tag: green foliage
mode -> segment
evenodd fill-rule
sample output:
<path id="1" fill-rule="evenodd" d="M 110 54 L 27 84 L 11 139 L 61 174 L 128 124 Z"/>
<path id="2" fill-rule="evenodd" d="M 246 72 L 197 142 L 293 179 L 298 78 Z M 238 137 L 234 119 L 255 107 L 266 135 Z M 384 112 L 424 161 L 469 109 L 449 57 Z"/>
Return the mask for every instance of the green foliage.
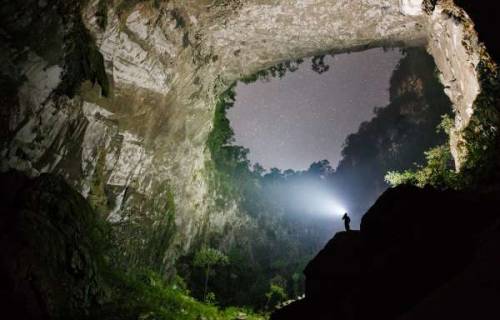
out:
<path id="1" fill-rule="evenodd" d="M 448 114 L 444 114 L 446 115 L 442 115 L 441 122 L 438 126 L 437 131 L 446 133 L 446 135 L 450 136 L 451 131 L 454 127 L 454 121 L 450 115 Z"/>
<path id="2" fill-rule="evenodd" d="M 421 187 L 428 185 L 441 189 L 452 188 L 456 189 L 460 187 L 458 174 L 454 171 L 453 159 L 448 145 L 442 145 L 425 152 L 426 160 L 426 165 L 420 167 L 415 171 L 406 170 L 400 173 L 398 172 L 389 172 L 384 179 L 393 187 L 402 184 L 412 184 Z"/>
<path id="3" fill-rule="evenodd" d="M 191 297 L 185 281 L 177 275 L 166 281 L 164 270 L 163 254 L 170 243 L 175 207 L 172 194 L 168 190 L 166 198 L 161 199 L 161 204 L 153 204 L 155 210 L 161 211 L 165 220 L 154 218 L 156 222 L 139 231 L 146 232 L 148 237 L 144 239 L 142 233 L 129 233 L 125 235 L 138 240 L 131 243 L 140 244 L 140 248 L 127 247 L 124 251 L 123 242 L 128 239 L 119 239 L 116 226 L 111 226 L 107 221 L 94 218 L 86 222 L 88 228 L 84 229 L 90 243 L 85 242 L 91 250 L 99 272 L 95 275 L 100 281 L 99 285 L 105 289 L 106 294 L 102 296 L 98 306 L 91 309 L 91 313 L 83 317 L 84 319 L 121 320 L 151 319 L 160 320 L 196 320 L 200 319 L 231 320 L 243 315 L 250 320 L 264 319 L 264 317 L 244 308 L 231 308 L 223 309 L 214 305 L 215 294 L 207 295 L 207 303 L 200 302 Z M 228 258 L 218 250 L 208 248 L 200 251 L 195 260 L 195 264 L 203 267 L 228 264 Z M 121 256 L 127 252 L 135 252 L 141 248 L 142 252 L 141 256 L 133 256 L 138 260 Z"/>
<path id="4" fill-rule="evenodd" d="M 249 305 L 262 309 L 271 308 L 275 302 L 268 302 L 270 296 L 280 297 L 279 290 L 271 290 L 270 283 L 279 286 L 288 297 L 300 296 L 304 291 L 302 271 L 309 259 L 313 257 L 331 235 L 331 219 L 304 217 L 303 212 L 309 209 L 300 206 L 294 200 L 297 185 L 303 183 L 320 185 L 325 189 L 334 188 L 346 193 L 340 197 L 351 203 L 369 203 L 370 199 L 352 199 L 352 194 L 364 198 L 370 198 L 375 192 L 369 190 L 385 189 L 384 176 L 388 169 L 401 170 L 417 163 L 429 162 L 429 167 L 419 173 L 418 180 L 430 179 L 436 185 L 452 179 L 454 174 L 453 170 L 443 171 L 450 163 L 449 149 L 441 148 L 431 151 L 424 157 L 425 150 L 445 142 L 447 136 L 442 132 L 436 133 L 435 129 L 441 120 L 441 114 L 451 113 L 451 104 L 436 76 L 434 60 L 423 49 L 408 49 L 407 54 L 394 73 L 391 88 L 391 104 L 384 108 L 378 108 L 374 119 L 361 125 L 358 133 L 350 136 L 346 143 L 340 169 L 334 170 L 327 161 L 314 162 L 308 170 L 301 172 L 273 168 L 267 172 L 258 163 L 251 168 L 247 156 L 248 150 L 234 145 L 234 133 L 227 118 L 227 110 L 233 106 L 235 100 L 234 85 L 225 91 L 216 102 L 212 131 L 209 135 L 207 146 L 213 161 L 207 163 L 209 182 L 218 206 L 212 211 L 236 202 L 249 219 L 247 224 L 242 226 L 227 226 L 228 238 L 237 233 L 236 242 L 227 252 L 230 257 L 228 265 L 217 267 L 217 273 L 210 274 L 210 291 L 215 292 L 220 305 Z M 206 278 L 203 269 L 192 267 L 194 252 L 181 260 L 178 268 L 192 290 L 193 295 L 201 299 L 207 296 L 202 284 Z M 276 67 L 243 80 L 247 82 L 283 76 L 290 68 L 291 64 Z M 410 170 L 402 177 L 392 175 L 391 180 L 418 182 L 417 178 Z M 209 246 L 220 247 L 222 235 L 207 235 Z M 319 71 L 326 69 L 323 57 L 316 57 L 313 63 Z M 448 131 L 451 118 L 447 117 L 442 121 L 442 131 Z M 234 289 L 244 287 L 246 292 Z M 272 279 L 282 278 L 278 283 Z"/>
<path id="5" fill-rule="evenodd" d="M 385 180 L 386 182 L 393 187 L 397 187 L 396 186 L 408 184 L 415 185 L 418 183 L 415 172 L 410 170 L 406 170 L 401 172 L 395 171 L 390 171 L 386 173 Z"/>
<path id="6" fill-rule="evenodd" d="M 495 180 L 500 171 L 500 165 L 498 149 L 500 139 L 498 129 L 500 125 L 500 77 L 497 67 L 493 65 L 487 65 L 483 60 L 478 67 L 481 79 L 482 91 L 476 99 L 474 106 L 474 113 L 471 118 L 468 127 L 462 132 L 456 134 L 462 134 L 466 145 L 460 144 L 456 147 L 466 151 L 466 159 L 459 173 L 453 171 L 452 157 L 448 146 L 443 146 L 429 150 L 426 154 L 427 164 L 415 171 L 395 172 L 389 172 L 386 176 L 386 181 L 393 186 L 406 183 L 419 186 L 430 185 L 443 189 L 449 188 L 458 189 L 473 188 L 486 185 Z M 443 131 L 449 135 L 454 125 L 453 120 L 448 116 L 443 116 L 442 121 L 438 129 Z"/>
<path id="7" fill-rule="evenodd" d="M 410 173 L 424 166 L 427 161 L 424 152 L 437 146 L 448 143 L 448 138 L 443 130 L 436 132 L 436 127 L 441 123 L 448 125 L 449 121 L 443 121 L 442 115 L 452 115 L 452 105 L 445 93 L 445 89 L 437 77 L 436 66 L 432 57 L 423 48 L 406 48 L 404 57 L 399 63 L 391 77 L 390 94 L 390 104 L 382 108 L 376 108 L 374 118 L 361 124 L 358 132 L 347 137 L 342 152 L 342 158 L 336 170 L 335 177 L 341 199 L 358 207 L 350 209 L 360 214 L 364 213 L 370 206 L 387 187 L 384 178 L 388 172 L 400 172 L 409 171 L 402 175 L 390 174 L 388 180 L 395 183 L 410 182 L 414 180 Z"/>
<path id="8" fill-rule="evenodd" d="M 193 262 L 194 266 L 208 268 L 218 265 L 224 265 L 229 262 L 228 257 L 218 250 L 213 248 L 203 248 L 197 252 L 194 258 Z"/>
<path id="9" fill-rule="evenodd" d="M 229 263 L 216 266 L 217 273 L 198 267 L 192 268 L 205 259 L 195 257 L 199 252 L 180 259 L 178 269 L 186 279 L 195 296 L 205 300 L 208 292 L 208 286 L 202 286 L 207 280 L 207 273 L 210 278 L 210 291 L 214 292 L 222 305 L 246 305 L 258 308 L 265 308 L 270 281 L 278 275 L 285 280 L 281 285 L 287 293 L 298 295 L 303 289 L 302 284 L 292 281 L 293 274 L 300 274 L 306 262 L 313 256 L 323 243 L 320 239 L 312 244 L 306 233 L 306 225 L 318 223 L 309 221 L 304 223 L 297 221 L 295 216 L 281 216 L 282 204 L 272 194 L 283 186 L 284 177 L 280 170 L 276 169 L 265 175 L 265 171 L 258 163 L 251 170 L 247 156 L 248 150 L 231 144 L 234 140 L 234 133 L 227 118 L 227 110 L 234 105 L 235 94 L 233 85 L 218 98 L 216 105 L 212 130 L 208 137 L 207 146 L 212 158 L 211 162 L 207 163 L 210 187 L 217 200 L 214 211 L 236 201 L 241 209 L 248 214 L 250 220 L 249 224 L 238 227 L 238 239 L 228 251 Z M 208 242 L 211 247 L 218 247 L 221 242 L 212 236 Z M 287 173 L 291 179 L 296 173 L 290 169 Z M 245 288 L 244 293 L 237 288 Z M 330 235 L 330 230 L 324 234 Z M 300 277 L 297 281 L 304 280 Z"/>
<path id="10" fill-rule="evenodd" d="M 465 147 L 467 154 L 466 160 L 461 170 L 461 177 L 465 184 L 470 187 L 487 184 L 495 181 L 500 174 L 500 154 L 498 150 L 500 143 L 500 73 L 497 66 L 492 63 L 488 63 L 483 60 L 478 66 L 482 90 L 474 103 L 474 112 L 471 118 L 468 126 L 463 132 L 463 136 L 465 140 Z"/>
<path id="11" fill-rule="evenodd" d="M 247 84 L 255 82 L 259 80 L 268 81 L 272 78 L 283 78 L 287 73 L 291 73 L 297 71 L 299 67 L 304 61 L 303 59 L 297 59 L 295 60 L 289 60 L 259 71 L 252 75 L 247 76 L 241 79 L 243 83 Z M 317 73 L 321 74 L 328 71 L 330 68 L 330 66 L 324 62 L 326 55 L 320 55 L 312 57 L 312 70 Z"/>
<path id="12" fill-rule="evenodd" d="M 204 247 L 196 253 L 192 264 L 196 267 L 200 267 L 205 269 L 205 274 L 204 291 L 203 298 L 205 302 L 210 303 L 215 303 L 215 294 L 212 292 L 208 293 L 208 283 L 211 272 L 214 272 L 214 267 L 218 266 L 227 265 L 229 261 L 228 257 L 218 250 L 213 248 L 208 248 Z"/>
<path id="13" fill-rule="evenodd" d="M 213 128 L 208 137 L 207 142 L 207 146 L 210 152 L 214 166 L 209 179 L 212 189 L 217 191 L 219 207 L 224 207 L 228 201 L 226 199 L 238 199 L 241 194 L 241 183 L 245 177 L 251 175 L 249 168 L 249 162 L 247 158 L 248 149 L 238 146 L 230 145 L 234 140 L 234 133 L 227 118 L 227 110 L 234 106 L 235 97 L 234 84 L 220 96 L 216 104 L 213 121 Z"/>
<path id="14" fill-rule="evenodd" d="M 286 74 L 290 72 L 294 72 L 299 69 L 299 65 L 305 60 L 301 59 L 291 60 L 283 62 L 260 71 L 252 75 L 245 77 L 240 81 L 247 84 L 255 82 L 258 80 L 264 80 L 268 81 L 272 78 L 283 78 Z"/>
<path id="15" fill-rule="evenodd" d="M 324 62 L 325 56 L 326 55 L 319 55 L 321 56 L 316 56 L 312 58 L 312 70 L 319 74 L 321 74 L 328 71 L 330 68 L 331 67 Z"/>
<path id="16" fill-rule="evenodd" d="M 385 181 L 393 187 L 404 184 L 409 184 L 421 187 L 428 185 L 438 188 L 443 189 L 451 188 L 456 189 L 461 189 L 464 185 L 464 181 L 462 176 L 454 170 L 454 164 L 449 145 L 445 144 L 440 146 L 435 147 L 425 152 L 426 164 L 418 166 L 416 170 L 390 171 L 385 175 Z M 450 115 L 443 115 L 441 123 L 437 127 L 437 132 L 443 132 L 449 135 L 454 126 L 454 122 Z"/>
<path id="17" fill-rule="evenodd" d="M 243 313 L 250 320 L 264 319 L 264 317 L 254 314 L 251 310 L 235 308 L 221 309 L 213 305 L 200 302 L 189 296 L 188 292 L 183 289 L 183 285 L 175 282 L 168 283 L 155 272 L 147 271 L 122 273 L 114 271 L 106 276 L 110 287 L 110 300 L 104 302 L 103 307 L 95 311 L 91 318 L 106 320 L 118 319 L 123 320 L 149 319 L 162 320 L 192 320 L 203 319 L 232 320 Z"/>
<path id="18" fill-rule="evenodd" d="M 285 301 L 288 297 L 286 293 L 284 288 L 277 284 L 275 284 L 271 283 L 270 286 L 269 290 L 265 295 L 267 300 L 266 304 L 266 308 L 272 308 L 276 306 Z"/>

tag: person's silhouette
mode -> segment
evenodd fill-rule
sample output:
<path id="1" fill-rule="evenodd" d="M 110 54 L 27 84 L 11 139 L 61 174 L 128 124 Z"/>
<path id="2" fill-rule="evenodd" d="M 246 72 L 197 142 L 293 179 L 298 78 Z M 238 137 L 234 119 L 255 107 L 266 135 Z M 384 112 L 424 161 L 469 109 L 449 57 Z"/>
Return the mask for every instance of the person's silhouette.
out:
<path id="1" fill-rule="evenodd" d="M 350 231 L 350 224 L 351 220 L 347 213 L 345 213 L 343 217 L 342 216 L 342 220 L 344 221 L 345 230 L 347 231 Z"/>

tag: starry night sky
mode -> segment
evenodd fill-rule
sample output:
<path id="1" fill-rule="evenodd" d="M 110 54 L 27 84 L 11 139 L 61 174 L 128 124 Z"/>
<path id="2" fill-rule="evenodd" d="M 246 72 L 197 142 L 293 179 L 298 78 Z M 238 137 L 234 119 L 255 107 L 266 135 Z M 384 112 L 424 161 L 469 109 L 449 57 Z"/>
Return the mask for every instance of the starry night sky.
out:
<path id="1" fill-rule="evenodd" d="M 258 162 L 267 169 L 274 167 L 282 169 L 307 169 L 312 162 L 328 158 L 334 169 L 341 158 L 341 149 L 347 135 L 357 131 L 361 122 L 372 119 L 374 107 L 387 105 L 389 101 L 389 82 L 392 72 L 402 56 L 398 49 L 385 52 L 381 49 L 373 49 L 362 52 L 325 57 L 325 63 L 330 64 L 330 70 L 322 74 L 315 73 L 311 68 L 311 60 L 307 59 L 295 73 L 288 73 L 283 79 L 273 79 L 269 82 L 261 81 L 247 85 L 239 82 L 236 89 L 236 105 L 227 112 L 235 133 L 236 144 L 250 149 L 249 159 L 253 163 Z"/>

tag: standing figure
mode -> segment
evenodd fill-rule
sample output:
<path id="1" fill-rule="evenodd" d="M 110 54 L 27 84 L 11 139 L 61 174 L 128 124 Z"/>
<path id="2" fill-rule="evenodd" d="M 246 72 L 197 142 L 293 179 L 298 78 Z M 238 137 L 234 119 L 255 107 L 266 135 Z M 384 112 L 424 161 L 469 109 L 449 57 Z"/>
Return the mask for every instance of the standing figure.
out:
<path id="1" fill-rule="evenodd" d="M 350 231 L 350 224 L 351 220 L 347 213 L 345 213 L 343 217 L 342 216 L 342 220 L 344 221 L 345 230 L 347 231 Z"/>

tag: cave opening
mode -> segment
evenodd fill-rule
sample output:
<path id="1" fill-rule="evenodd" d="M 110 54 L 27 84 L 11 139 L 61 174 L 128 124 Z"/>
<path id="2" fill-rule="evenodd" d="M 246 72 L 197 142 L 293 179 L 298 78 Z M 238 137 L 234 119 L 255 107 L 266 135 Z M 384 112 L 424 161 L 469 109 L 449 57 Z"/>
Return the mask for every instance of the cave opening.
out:
<path id="1" fill-rule="evenodd" d="M 357 52 L 316 56 L 282 63 L 243 79 L 233 88 L 234 100 L 228 107 L 224 116 L 229 120 L 230 137 L 227 142 L 242 152 L 241 156 L 252 170 L 268 180 L 289 181 L 291 185 L 274 195 L 281 199 L 304 199 L 284 205 L 291 211 L 302 211 L 313 215 L 323 213 L 332 218 L 331 231 L 341 229 L 340 215 L 347 211 L 354 216 L 353 224 L 357 227 L 363 214 L 389 185 L 385 175 L 393 171 L 415 169 L 425 164 L 425 152 L 438 146 L 446 146 L 449 138 L 441 125 L 452 118 L 452 106 L 438 77 L 438 72 L 433 59 L 422 47 L 405 48 L 378 48 Z M 299 183 L 300 179 L 312 181 L 315 174 L 320 179 L 315 186 L 306 186 L 307 182 Z M 328 208 L 322 199 L 331 198 Z M 446 164 L 453 167 L 451 155 Z"/>
<path id="2" fill-rule="evenodd" d="M 498 253 L 499 135 L 500 77 L 495 29 L 496 5 L 460 0 L 339 0 L 323 1 L 249 0 L 245 1 L 125 0 L 62 1 L 28 0 L 6 4 L 0 11 L 3 67 L 0 73 L 1 130 L 0 196 L 3 255 L 0 264 L 2 283 L 7 284 L 6 313 L 17 313 L 19 318 L 46 319 L 74 318 L 91 319 L 324 319 L 407 318 L 407 311 L 427 319 L 448 317 L 489 318 L 498 299 Z M 334 74 L 356 75 L 354 67 L 341 61 L 361 56 L 357 62 L 366 83 L 326 80 Z M 320 103 L 347 95 L 352 97 L 337 114 Z M 380 65 L 373 52 L 393 58 L 383 71 L 369 69 Z M 351 232 L 344 232 L 340 215 L 347 210 L 353 219 Z M 309 85 L 316 87 L 311 98 L 304 99 Z M 369 49 L 381 46 L 403 49 Z M 471 316 L 462 311 L 471 305 Z M 307 71 L 315 78 L 300 76 Z M 394 188 L 380 195 L 390 185 Z"/>
<path id="3" fill-rule="evenodd" d="M 308 259 L 314 256 L 336 232 L 344 229 L 341 218 L 346 211 L 352 217 L 352 229 L 358 229 L 362 215 L 390 185 L 386 179 L 389 172 L 415 169 L 425 165 L 427 150 L 440 150 L 443 163 L 448 170 L 453 170 L 453 160 L 448 146 L 449 138 L 443 126 L 451 121 L 452 106 L 439 79 L 434 60 L 422 47 L 374 49 L 361 52 L 338 55 L 325 55 L 284 62 L 245 78 L 228 89 L 219 99 L 215 110 L 214 127 L 208 139 L 208 144 L 217 173 L 213 179 L 221 210 L 233 204 L 230 199 L 236 199 L 240 210 L 246 214 L 259 230 L 259 237 L 238 234 L 236 242 L 246 243 L 247 247 L 235 250 L 253 258 L 245 261 L 246 268 L 259 270 L 255 277 L 238 278 L 245 291 L 243 296 L 240 290 L 232 291 L 220 284 L 233 280 L 213 279 L 212 290 L 221 303 L 264 306 L 266 302 L 261 298 L 269 282 L 282 288 L 288 297 L 299 297 L 304 291 L 302 271 Z M 186 270 L 195 296 L 203 297 L 202 276 L 189 273 L 188 265 L 191 258 L 187 257 L 179 270 Z M 212 237 L 207 240 L 209 246 L 216 247 L 219 239 Z"/>

